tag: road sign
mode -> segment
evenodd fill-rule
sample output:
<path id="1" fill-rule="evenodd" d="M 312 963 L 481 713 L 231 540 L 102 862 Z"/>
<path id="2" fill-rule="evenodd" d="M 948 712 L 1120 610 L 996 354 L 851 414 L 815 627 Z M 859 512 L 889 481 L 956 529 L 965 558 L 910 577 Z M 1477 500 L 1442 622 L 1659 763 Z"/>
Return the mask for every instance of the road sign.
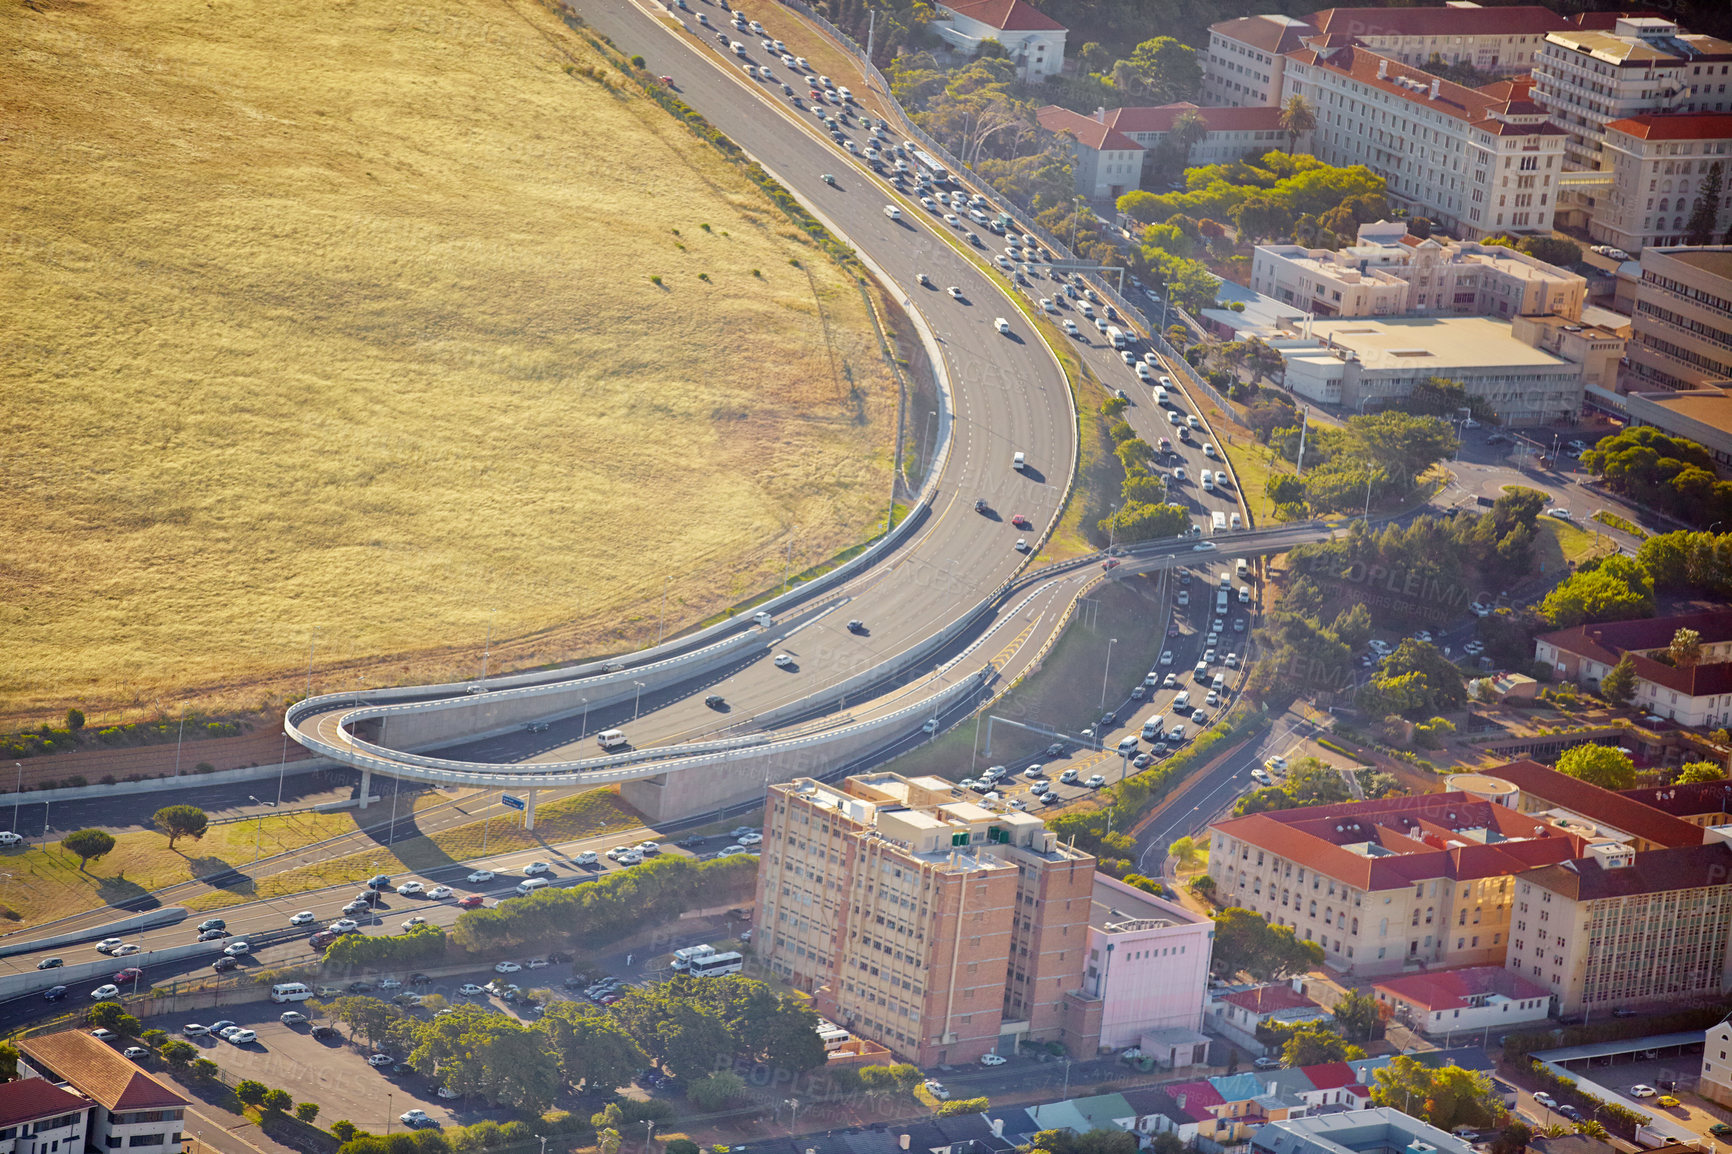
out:
<path id="1" fill-rule="evenodd" d="M 500 800 L 505 807 L 521 811 L 527 809 L 523 799 L 509 794 L 502 794 Z"/>

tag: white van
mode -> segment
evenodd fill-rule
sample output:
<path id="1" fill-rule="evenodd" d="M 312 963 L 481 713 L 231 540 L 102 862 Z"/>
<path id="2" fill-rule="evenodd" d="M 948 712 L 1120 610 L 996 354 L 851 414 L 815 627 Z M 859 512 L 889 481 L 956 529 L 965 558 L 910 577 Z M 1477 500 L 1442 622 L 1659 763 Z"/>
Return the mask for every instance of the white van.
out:
<path id="1" fill-rule="evenodd" d="M 1190 704 L 1189 690 L 1183 690 L 1178 693 L 1174 699 L 1172 704 L 1175 712 L 1184 712 L 1189 710 Z"/>
<path id="2" fill-rule="evenodd" d="M 1251 593 L 1248 586 L 1241 586 L 1238 591 L 1238 599 L 1240 604 L 1249 604 L 1251 600 Z"/>
<path id="3" fill-rule="evenodd" d="M 852 1036 L 849 1031 L 830 1023 L 821 1023 L 817 1031 L 820 1038 L 823 1042 L 826 1052 L 833 1052 L 839 1049 L 849 1041 Z"/>
<path id="4" fill-rule="evenodd" d="M 1241 558 L 1236 561 L 1236 574 L 1239 580 L 1245 580 L 1249 573 L 1249 565 L 1247 559 Z"/>
<path id="5" fill-rule="evenodd" d="M 624 732 L 615 728 L 601 732 L 597 736 L 598 745 L 605 750 L 616 749 L 627 745 L 628 741 Z"/>
<path id="6" fill-rule="evenodd" d="M 1139 748 L 1139 738 L 1135 735 L 1127 735 L 1118 742 L 1117 747 L 1118 751 L 1122 754 L 1127 753 L 1133 753 Z"/>
<path id="7" fill-rule="evenodd" d="M 1016 451 L 1013 456 L 1013 469 L 1020 471 L 1026 467 L 1026 457 L 1024 451 Z"/>
<path id="8" fill-rule="evenodd" d="M 1145 721 L 1142 728 L 1142 735 L 1144 740 L 1152 742 L 1159 740 L 1165 726 L 1165 716 L 1157 714 Z"/>
<path id="9" fill-rule="evenodd" d="M 1209 469 L 1203 469 L 1200 474 L 1202 488 L 1206 491 L 1214 491 L 1215 487 L 1215 483 L 1214 474 Z"/>
<path id="10" fill-rule="evenodd" d="M 1218 534 L 1226 531 L 1228 524 L 1225 513 L 1222 511 L 1217 510 L 1212 512 L 1211 517 L 1212 531 Z"/>
<path id="11" fill-rule="evenodd" d="M 524 878 L 516 887 L 516 892 L 520 895 L 528 895 L 542 888 L 547 887 L 549 883 L 547 879 L 542 877 Z"/>
<path id="12" fill-rule="evenodd" d="M 671 965 L 674 970 L 682 972 L 686 971 L 694 960 L 712 955 L 717 952 L 711 944 L 703 944 L 674 951 L 672 957 Z"/>
<path id="13" fill-rule="evenodd" d="M 1167 388 L 1163 386 L 1157 385 L 1154 390 L 1154 395 L 1158 404 L 1163 405 L 1167 404 L 1169 400 L 1169 393 Z"/>
<path id="14" fill-rule="evenodd" d="M 314 992 L 309 986 L 299 982 L 291 982 L 273 985 L 270 996 L 272 1001 L 277 1003 L 305 1001 L 312 997 Z"/>

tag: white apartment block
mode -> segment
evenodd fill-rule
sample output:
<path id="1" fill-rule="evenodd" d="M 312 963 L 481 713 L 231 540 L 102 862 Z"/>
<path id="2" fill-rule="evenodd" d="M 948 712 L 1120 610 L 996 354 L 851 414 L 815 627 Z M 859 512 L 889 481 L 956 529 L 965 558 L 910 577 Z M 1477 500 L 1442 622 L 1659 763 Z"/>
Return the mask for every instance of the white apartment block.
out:
<path id="1" fill-rule="evenodd" d="M 1594 239 L 1634 254 L 1646 247 L 1687 244 L 1687 226 L 1714 163 L 1722 167 L 1722 184 L 1711 240 L 1718 243 L 1732 227 L 1732 113 L 1644 114 L 1605 124 L 1601 159 L 1612 175 L 1610 185 L 1597 199 L 1589 229 Z"/>
<path id="2" fill-rule="evenodd" d="M 1352 37 L 1368 49 L 1403 63 L 1423 68 L 1434 62 L 1470 65 L 1482 71 L 1506 76 L 1530 71 L 1536 55 L 1547 34 L 1572 27 L 1572 21 L 1545 6 L 1482 6 L 1462 0 L 1452 0 L 1442 6 L 1390 8 L 1335 8 L 1316 12 L 1304 19 L 1322 34 Z"/>
<path id="3" fill-rule="evenodd" d="M 1696 1093 L 1723 1106 L 1732 1106 L 1732 1018 L 1711 1028 L 1706 1032 L 1703 1057 Z"/>
<path id="4" fill-rule="evenodd" d="M 1019 78 L 1023 83 L 1037 83 L 1063 70 L 1067 28 L 1022 0 L 942 0 L 938 5 L 939 18 L 928 26 L 950 46 L 972 54 L 977 52 L 985 41 L 996 41 L 1016 64 Z"/>
<path id="5" fill-rule="evenodd" d="M 1285 54 L 1303 47 L 1304 38 L 1317 34 L 1317 29 L 1305 21 L 1281 15 L 1258 15 L 1211 24 L 1209 47 L 1198 55 L 1203 73 L 1201 95 L 1206 104 L 1222 106 L 1275 106 L 1281 102 Z"/>
<path id="6" fill-rule="evenodd" d="M 1251 287 L 1258 292 L 1321 317 L 1349 317 L 1451 314 L 1507 317 L 1548 314 L 1579 321 L 1588 286 L 1583 277 L 1504 246 L 1404 236 L 1392 243 L 1371 243 L 1363 232 L 1359 244 L 1338 251 L 1306 249 L 1296 245 L 1260 245 L 1253 252 Z"/>
<path id="7" fill-rule="evenodd" d="M 1548 121 L 1546 111 L 1527 99 L 1521 85 L 1499 85 L 1488 91 L 1464 88 L 1354 45 L 1334 46 L 1317 39 L 1312 46 L 1290 54 L 1285 71 L 1284 96 L 1302 95 L 1314 109 L 1318 125 L 1312 140 L 1312 153 L 1331 165 L 1364 165 L 1387 180 L 1390 200 L 1452 232 L 1550 231 L 1563 161 L 1563 132 Z"/>

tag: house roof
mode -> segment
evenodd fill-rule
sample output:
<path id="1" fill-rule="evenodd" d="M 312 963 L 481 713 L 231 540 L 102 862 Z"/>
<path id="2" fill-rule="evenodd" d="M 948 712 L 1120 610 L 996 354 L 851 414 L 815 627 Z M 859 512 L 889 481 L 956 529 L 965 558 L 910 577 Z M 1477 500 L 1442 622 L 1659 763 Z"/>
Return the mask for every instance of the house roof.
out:
<path id="1" fill-rule="evenodd" d="M 1671 815 L 1681 817 L 1732 813 L 1732 781 L 1721 780 L 1706 782 L 1685 783 L 1620 791 L 1619 795 Z"/>
<path id="2" fill-rule="evenodd" d="M 1261 1015 L 1299 1009 L 1323 1009 L 1316 1002 L 1282 984 L 1260 986 L 1226 995 L 1222 1000 L 1250 1012 Z"/>
<path id="3" fill-rule="evenodd" d="M 9 1127 L 36 1120 L 83 1110 L 90 1105 L 89 1101 L 42 1078 L 28 1077 L 0 1084 L 0 1128 Z"/>
<path id="4" fill-rule="evenodd" d="M 1714 140 L 1732 138 L 1732 114 L 1649 114 L 1629 117 L 1608 122 L 1607 129 L 1645 140 Z"/>
<path id="5" fill-rule="evenodd" d="M 1151 1086 L 1129 1089 L 1121 1092 L 1121 1096 L 1135 1112 L 1137 1117 L 1156 1115 L 1164 1116 L 1176 1121 L 1183 1117 L 1179 1107 L 1164 1087 Z"/>
<path id="6" fill-rule="evenodd" d="M 46 1073 L 51 1073 L 110 1110 L 133 1110 L 184 1106 L 187 1100 L 151 1076 L 104 1042 L 81 1030 L 70 1030 L 21 1039 L 17 1046 L 30 1064 Z"/>
<path id="7" fill-rule="evenodd" d="M 1212 1077 L 1207 1080 L 1221 1096 L 1224 1102 L 1250 1101 L 1260 1097 L 1267 1093 L 1267 1085 L 1259 1075 L 1247 1071 L 1236 1074 Z"/>
<path id="8" fill-rule="evenodd" d="M 1463 793 L 1454 792 L 1261 813 L 1219 822 L 1212 828 L 1367 891 L 1402 888 L 1424 879 L 1446 877 L 1459 880 L 1504 876 L 1575 857 L 1583 843 L 1579 836 L 1535 818 Z"/>
<path id="9" fill-rule="evenodd" d="M 1037 110 L 1037 120 L 1041 127 L 1056 134 L 1073 136 L 1081 145 L 1097 151 L 1143 151 L 1142 145 L 1098 120 L 1056 105 L 1049 105 Z"/>
<path id="10" fill-rule="evenodd" d="M 1361 37 L 1512 35 L 1541 35 L 1571 27 L 1567 18 L 1545 7 L 1533 6 L 1460 7 L 1450 6 L 1398 8 L 1332 8 L 1313 13 L 1304 18 L 1322 31 Z"/>
<path id="11" fill-rule="evenodd" d="M 1225 1104 L 1225 1100 L 1209 1081 L 1193 1081 L 1166 1085 L 1165 1089 L 1173 1101 L 1179 1118 L 1192 1121 L 1205 1121 L 1213 1118 L 1212 1108 Z"/>
<path id="12" fill-rule="evenodd" d="M 1374 988 L 1392 997 L 1418 1006 L 1428 1011 L 1458 1009 L 1472 1005 L 1475 997 L 1497 995 L 1513 999 L 1546 998 L 1550 991 L 1500 966 L 1480 966 L 1403 975 L 1374 983 Z"/>
<path id="13" fill-rule="evenodd" d="M 1525 758 L 1487 771 L 1488 775 L 1506 780 L 1526 793 L 1661 846 L 1673 847 L 1697 845 L 1702 841 L 1701 831 L 1691 823 L 1641 803 L 1638 799 L 1593 785 Z"/>
<path id="14" fill-rule="evenodd" d="M 1689 889 L 1732 885 L 1732 847 L 1722 842 L 1656 850 L 1635 854 L 1630 865 L 1609 869 L 1591 861 L 1573 862 L 1533 871 L 1521 879 L 1578 902 Z"/>
<path id="15" fill-rule="evenodd" d="M 1316 1065 L 1302 1068 L 1316 1090 L 1327 1090 L 1355 1084 L 1358 1079 L 1356 1072 L 1343 1061 Z"/>
<path id="16" fill-rule="evenodd" d="M 1495 118 L 1508 115 L 1528 115 L 1525 99 L 1516 108 L 1509 99 L 1446 81 L 1355 44 L 1341 47 L 1315 46 L 1299 50 L 1290 57 L 1297 63 L 1324 68 L 1350 78 L 1364 86 L 1377 89 L 1499 135 L 1548 135 L 1561 131 L 1545 122 L 1512 126 Z M 1425 11 L 1413 9 L 1388 11 Z"/>
<path id="17" fill-rule="evenodd" d="M 1188 112 L 1195 112 L 1204 120 L 1211 132 L 1258 131 L 1279 130 L 1282 109 L 1272 106 L 1240 107 L 1205 107 L 1186 102 L 1158 106 L 1130 106 L 1107 110 L 1104 117 L 1104 124 L 1123 133 L 1168 132 L 1179 117 Z"/>
<path id="18" fill-rule="evenodd" d="M 1303 21 L 1291 17 L 1275 15 L 1255 15 L 1215 23 L 1209 27 L 1211 32 L 1273 55 L 1279 55 L 1300 48 L 1305 37 L 1316 34 L 1319 29 Z"/>
<path id="19" fill-rule="evenodd" d="M 1035 8 L 1024 0 L 943 0 L 941 7 L 960 16 L 975 20 L 1003 31 L 1069 31 L 1065 26 Z"/>

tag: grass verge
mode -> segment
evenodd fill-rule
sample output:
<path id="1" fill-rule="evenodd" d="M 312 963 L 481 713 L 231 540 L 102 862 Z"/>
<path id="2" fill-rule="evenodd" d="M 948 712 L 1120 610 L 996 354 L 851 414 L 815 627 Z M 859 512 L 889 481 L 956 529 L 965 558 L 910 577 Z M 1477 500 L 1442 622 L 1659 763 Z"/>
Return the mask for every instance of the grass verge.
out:
<path id="1" fill-rule="evenodd" d="M 1625 533 L 1639 540 L 1645 540 L 1650 534 L 1639 525 L 1615 513 L 1605 510 L 1599 510 L 1590 515 L 1592 519 L 1609 527 Z"/>
<path id="2" fill-rule="evenodd" d="M 1616 551 L 1616 542 L 1609 536 L 1568 522 L 1542 516 L 1536 524 L 1536 558 L 1542 574 L 1554 573 L 1568 564 L 1578 563 L 1590 557 Z"/>
<path id="3" fill-rule="evenodd" d="M 1276 523 L 1274 502 L 1267 496 L 1267 484 L 1271 477 L 1292 471 L 1288 463 L 1279 459 L 1273 450 L 1251 438 L 1235 437 L 1233 442 L 1223 447 L 1240 488 L 1240 492 L 1256 527 L 1271 527 Z"/>

